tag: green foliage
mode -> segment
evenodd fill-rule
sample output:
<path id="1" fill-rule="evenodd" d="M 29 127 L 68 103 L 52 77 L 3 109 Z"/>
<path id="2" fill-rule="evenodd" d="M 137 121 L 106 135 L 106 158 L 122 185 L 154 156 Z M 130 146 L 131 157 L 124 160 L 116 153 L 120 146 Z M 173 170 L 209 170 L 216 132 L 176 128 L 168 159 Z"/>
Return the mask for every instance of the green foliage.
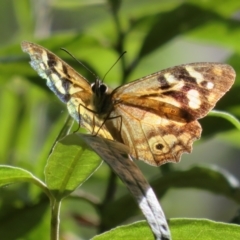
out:
<path id="1" fill-rule="evenodd" d="M 172 239 L 179 239 L 190 240 L 194 239 L 199 240 L 213 240 L 220 239 L 218 240 L 232 239 L 236 240 L 240 238 L 240 230 L 239 226 L 233 224 L 229 224 L 219 223 L 203 219 L 202 220 L 194 219 L 172 219 L 169 223 L 172 234 Z M 122 239 L 127 239 L 132 240 L 137 239 L 141 240 L 142 239 L 146 240 L 147 239 L 152 240 L 153 238 L 149 229 L 148 225 L 144 221 L 138 222 L 125 226 L 118 227 L 108 232 L 93 238 L 93 240 L 104 240 L 109 239 L 113 240 Z"/>
<path id="2" fill-rule="evenodd" d="M 5 186 L 0 189 L 0 227 L 1 237 L 8 240 L 25 239 L 48 239 L 50 228 L 50 208 L 46 196 L 50 199 L 51 207 L 56 203 L 62 203 L 61 222 L 61 235 L 67 238 L 68 233 L 83 239 L 111 239 L 137 237 L 134 239 L 154 239 L 147 223 L 141 222 L 122 227 L 116 227 L 139 214 L 138 207 L 124 187 L 104 164 L 95 172 L 100 164 L 99 158 L 87 148 L 74 134 L 54 144 L 67 116 L 66 108 L 47 87 L 45 83 L 27 63 L 29 59 L 27 55 L 21 52 L 20 45 L 22 40 L 33 41 L 49 49 L 67 62 L 92 82 L 95 77 L 59 48 L 64 47 L 72 53 L 97 75 L 102 77 L 125 49 L 127 52 L 118 64 L 109 72 L 103 81 L 114 87 L 174 65 L 198 61 L 217 61 L 226 62 L 233 66 L 237 74 L 236 83 L 217 105 L 217 109 L 228 113 L 210 115 L 200 121 L 203 128 L 203 137 L 201 142 L 194 145 L 193 153 L 188 156 L 184 155 L 180 164 L 163 166 L 159 169 L 139 164 L 161 202 L 167 217 L 203 217 L 228 222 L 233 218 L 240 202 L 239 175 L 239 158 L 240 80 L 238 76 L 240 72 L 240 22 L 236 16 L 239 9 L 239 0 L 221 1 L 161 1 L 155 0 L 109 1 L 56 1 L 51 5 L 44 5 L 42 1 L 16 1 L 10 0 L 2 2 L 0 10 L 2 19 L 0 23 L 1 38 L 0 59 L 0 134 L 0 186 Z M 193 239 L 194 235 L 201 239 L 239 239 L 239 226 L 194 219 L 171 219 L 170 223 L 173 239 Z M 216 197 L 212 206 L 204 197 L 191 204 L 197 207 L 191 208 L 187 200 L 195 193 L 186 196 L 185 188 L 203 190 L 230 199 L 230 203 L 220 206 L 220 200 Z M 182 190 L 176 198 L 171 200 L 169 191 L 177 188 Z M 117 228 L 102 235 L 94 236 L 115 227 Z M 199 166 L 192 166 L 194 159 L 198 159 Z M 61 139 L 68 133 L 62 131 Z M 224 209 L 231 214 L 224 216 Z M 209 162 L 219 166 L 210 167 Z M 80 189 L 71 194 L 79 185 Z M 181 209 L 191 209 L 179 213 Z M 77 123 L 72 129 L 78 129 Z"/>
<path id="3" fill-rule="evenodd" d="M 53 149 L 48 159 L 45 169 L 46 184 L 56 199 L 61 199 L 66 196 L 67 196 L 73 191 L 81 184 L 89 178 L 99 166 L 101 162 L 98 156 L 91 151 L 87 147 L 84 143 L 77 135 L 71 134 L 66 137 L 59 142 L 57 142 Z"/>

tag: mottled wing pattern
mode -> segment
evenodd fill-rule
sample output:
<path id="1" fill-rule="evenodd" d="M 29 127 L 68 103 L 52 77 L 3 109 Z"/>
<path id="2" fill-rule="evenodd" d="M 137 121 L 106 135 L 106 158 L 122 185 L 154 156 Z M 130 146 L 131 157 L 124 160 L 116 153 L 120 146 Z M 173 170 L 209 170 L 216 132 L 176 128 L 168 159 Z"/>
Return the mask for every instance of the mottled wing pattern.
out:
<path id="1" fill-rule="evenodd" d="M 205 116 L 215 105 L 218 100 L 229 90 L 233 83 L 235 78 L 235 71 L 228 65 L 217 63 L 195 63 L 177 66 L 153 74 L 117 88 L 109 96 L 100 91 L 93 92 L 90 85 L 87 80 L 54 54 L 40 46 L 27 42 L 22 42 L 22 49 L 30 55 L 32 67 L 38 72 L 40 76 L 46 79 L 49 87 L 62 101 L 66 103 L 70 114 L 76 120 L 91 133 L 97 133 L 101 136 L 109 139 L 113 138 L 127 145 L 130 149 L 130 153 L 134 158 L 142 160 L 152 165 L 160 165 L 167 162 L 179 162 L 182 152 L 191 152 L 193 141 L 201 137 L 201 127 L 197 120 Z M 97 93 L 99 93 L 103 99 L 100 99 Z M 94 85 L 100 88 L 101 85 Z M 104 111 L 109 108 L 108 112 Z"/>
<path id="2" fill-rule="evenodd" d="M 130 147 L 130 152 L 133 157 L 143 160 L 152 165 L 160 165 L 169 161 L 178 162 L 183 152 L 191 152 L 193 141 L 201 137 L 201 127 L 197 120 L 205 116 L 215 105 L 218 100 L 229 90 L 233 83 L 235 78 L 235 71 L 228 65 L 217 63 L 194 63 L 173 67 L 148 76 L 115 89 L 113 93 L 113 102 L 115 102 L 115 108 L 110 117 L 121 116 L 121 133 L 124 143 Z M 113 120 L 115 126 L 120 128 L 118 119 Z"/>
<path id="3" fill-rule="evenodd" d="M 68 111 L 73 118 L 90 132 L 93 133 L 97 131 L 99 135 L 108 138 L 112 138 L 111 136 L 104 126 L 99 130 L 99 128 L 102 124 L 102 121 L 95 117 L 95 113 L 88 110 L 89 109 L 93 110 L 92 101 L 92 92 L 91 87 L 87 80 L 66 63 L 54 54 L 46 49 L 36 44 L 28 42 L 22 42 L 22 47 L 23 51 L 29 54 L 31 59 L 30 63 L 34 70 L 36 70 L 41 77 L 47 80 L 47 85 L 59 98 L 63 102 L 67 104 Z"/>

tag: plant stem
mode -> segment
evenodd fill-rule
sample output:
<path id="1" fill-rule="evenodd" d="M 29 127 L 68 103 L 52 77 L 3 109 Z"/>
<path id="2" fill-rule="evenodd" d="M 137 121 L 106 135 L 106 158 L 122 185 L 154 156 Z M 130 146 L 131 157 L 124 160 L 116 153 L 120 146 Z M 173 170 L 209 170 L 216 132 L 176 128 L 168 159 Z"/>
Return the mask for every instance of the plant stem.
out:
<path id="1" fill-rule="evenodd" d="M 57 201 L 56 198 L 53 202 L 52 200 L 51 209 L 52 207 L 51 212 L 51 238 L 49 239 L 54 240 L 59 240 L 59 228 L 60 220 L 59 215 L 60 217 L 60 211 L 61 201 Z"/>
<path id="2" fill-rule="evenodd" d="M 116 186 L 117 188 L 116 184 L 117 178 L 116 174 L 111 170 L 113 169 L 110 169 L 110 174 L 108 182 L 108 184 L 105 197 L 103 201 L 104 204 L 107 205 L 109 201 L 112 201 L 114 197 L 114 195 L 116 191 Z"/>

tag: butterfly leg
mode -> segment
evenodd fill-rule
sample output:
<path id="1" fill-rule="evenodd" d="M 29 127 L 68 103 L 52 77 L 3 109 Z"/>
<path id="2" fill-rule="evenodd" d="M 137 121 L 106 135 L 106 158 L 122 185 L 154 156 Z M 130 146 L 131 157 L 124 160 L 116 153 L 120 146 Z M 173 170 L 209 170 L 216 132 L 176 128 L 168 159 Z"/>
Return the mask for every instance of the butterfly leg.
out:
<path id="1" fill-rule="evenodd" d="M 81 117 L 80 108 L 81 104 L 79 104 L 78 107 L 78 112 L 77 110 L 78 114 L 78 118 L 79 118 L 78 124 L 78 128 L 72 132 L 74 133 L 78 132 L 81 127 L 81 120 L 80 122 Z"/>
<path id="2" fill-rule="evenodd" d="M 72 133 L 76 133 L 81 127 L 81 115 L 82 117 L 81 111 L 81 107 L 82 107 L 88 111 L 92 113 L 94 113 L 93 115 L 92 124 L 93 122 L 92 126 L 93 124 L 92 134 L 94 133 L 95 125 L 95 116 L 94 114 L 96 114 L 96 111 L 93 110 L 88 108 L 82 104 L 80 102 L 78 105 L 78 112 L 77 110 L 78 116 L 78 120 L 79 118 L 78 124 L 78 128 Z"/>
<path id="3" fill-rule="evenodd" d="M 120 127 L 119 131 L 118 129 L 114 131 L 112 131 L 112 135 L 114 139 L 118 141 L 123 142 L 122 138 L 121 138 L 122 122 L 122 116 L 120 115 L 112 117 L 109 117 L 109 116 L 111 112 L 110 112 L 107 117 L 106 117 L 101 125 L 97 131 L 95 135 L 96 136 L 97 136 L 99 132 L 104 125 L 106 125 L 107 129 L 108 127 L 111 128 L 113 127 L 108 126 L 108 124 L 106 124 L 107 121 L 112 120 L 118 118 L 120 118 Z"/>

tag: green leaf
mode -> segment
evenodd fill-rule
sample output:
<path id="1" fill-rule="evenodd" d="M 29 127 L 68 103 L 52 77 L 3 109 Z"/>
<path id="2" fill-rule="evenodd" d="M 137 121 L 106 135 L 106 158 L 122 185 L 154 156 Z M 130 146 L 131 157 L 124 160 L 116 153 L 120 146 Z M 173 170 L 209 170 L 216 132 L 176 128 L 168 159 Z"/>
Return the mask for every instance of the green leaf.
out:
<path id="1" fill-rule="evenodd" d="M 43 182 L 42 182 L 29 172 L 28 171 L 21 168 L 14 167 L 5 165 L 0 165 L 0 187 L 15 183 L 24 182 L 32 182 L 37 185 L 41 187 L 41 188 L 45 188 L 45 186 Z"/>
<path id="2" fill-rule="evenodd" d="M 203 219 L 204 220 L 190 219 L 171 219 L 169 222 L 173 240 L 219 240 L 224 240 L 228 239 L 235 240 L 240 240 L 240 226 L 233 224 L 229 224 L 221 223 Z M 154 239 L 149 227 L 145 221 L 141 221 L 133 224 L 122 226 L 109 231 L 100 235 L 94 237 L 93 240 L 105 240 L 109 239 L 113 240 L 118 239 L 126 239 L 130 240 L 141 239 Z"/>
<path id="3" fill-rule="evenodd" d="M 230 173 L 220 167 L 214 166 L 199 165 L 184 171 L 175 171 L 165 175 L 164 178 L 159 178 L 151 182 L 151 184 L 159 197 L 166 190 L 172 188 L 194 188 L 206 190 L 210 192 L 222 195 L 227 197 L 239 203 L 240 203 L 240 192 L 239 183 L 237 179 Z"/>
<path id="4" fill-rule="evenodd" d="M 227 23 L 227 20 L 219 15 L 209 10 L 207 11 L 198 6 L 193 5 L 188 3 L 185 3 L 175 9 L 154 16 L 155 18 L 154 24 L 151 25 L 144 41 L 138 57 L 142 57 L 152 52 L 157 48 L 168 42 L 178 35 L 186 33 L 201 26 L 206 24 L 210 20 L 208 19 L 214 20 L 213 19 L 224 22 L 225 20 Z M 143 19 L 139 20 L 142 21 Z"/>
<path id="5" fill-rule="evenodd" d="M 192 4 L 200 6 L 205 9 L 208 9 L 222 15 L 227 16 L 231 15 L 232 13 L 236 11 L 236 7 L 237 9 L 239 5 L 239 2 L 236 0 L 232 1 L 228 1 L 228 3 L 226 4 L 223 3 L 227 3 L 223 0 L 205 1 L 199 1 L 191 0 L 187 2 L 191 2 Z"/>
<path id="6" fill-rule="evenodd" d="M 169 189 L 174 188 L 192 188 L 205 190 L 214 193 L 224 196 L 240 204 L 240 192 L 239 183 L 235 177 L 228 172 L 222 169 L 215 166 L 206 166 L 202 165 L 200 166 L 196 166 L 186 170 L 182 171 L 183 170 L 169 172 L 169 173 L 164 175 L 164 177 L 160 176 L 156 176 L 154 180 L 149 182 L 158 198 L 161 198 Z M 111 228 L 127 220 L 127 219 L 138 211 L 138 208 L 133 199 L 129 194 L 127 194 L 108 204 L 108 207 L 105 209 L 104 216 L 107 219 L 112 219 L 108 223 L 108 228 Z M 122 206 L 126 206 L 123 209 Z"/>
<path id="7" fill-rule="evenodd" d="M 47 198 L 42 198 L 38 203 L 30 204 L 29 203 L 21 207 L 17 206 L 12 206 L 12 208 L 5 211 L 1 211 L 0 221 L 0 225 L 1 239 L 13 240 L 20 239 L 48 239 L 50 226 L 49 221 L 49 202 Z M 28 238 L 29 235 L 33 234 L 35 232 L 35 238 Z M 39 233 L 38 230 L 42 230 Z M 10 230 L 14 228 L 14 230 Z"/>
<path id="8" fill-rule="evenodd" d="M 94 237 L 92 240 L 116 240 L 120 239 L 137 240 L 135 239 L 153 240 L 154 238 L 149 226 L 148 225 L 145 221 L 141 221 L 135 223 L 119 227 L 113 229 L 109 231 Z"/>
<path id="9" fill-rule="evenodd" d="M 170 220 L 170 227 L 172 234 L 173 240 L 176 239 L 193 240 L 191 239 L 198 240 L 225 240 L 227 239 L 236 240 L 240 239 L 240 225 L 221 223 L 203 219 L 200 220 L 196 219 L 172 219 L 174 220 Z"/>
<path id="10" fill-rule="evenodd" d="M 186 31 L 187 36 L 199 41 L 200 42 L 205 42 L 207 41 L 213 43 L 220 46 L 224 46 L 230 49 L 234 49 L 235 51 L 239 52 L 240 48 L 237 39 L 239 38 L 240 34 L 239 25 L 239 21 L 235 19 L 226 18 L 219 15 L 215 15 L 209 10 L 205 11 L 206 17 L 210 18 L 202 25 L 197 28 L 191 29 L 191 31 L 187 32 Z M 229 32 L 230 27 L 231 31 Z"/>
<path id="11" fill-rule="evenodd" d="M 60 199 L 68 195 L 73 191 L 91 176 L 98 167 L 100 166 L 101 162 L 99 158 L 93 151 L 89 149 L 83 141 L 75 134 L 71 134 L 64 138 L 55 145 L 52 152 L 49 157 L 45 170 L 45 176 L 47 185 L 57 199 Z"/>

